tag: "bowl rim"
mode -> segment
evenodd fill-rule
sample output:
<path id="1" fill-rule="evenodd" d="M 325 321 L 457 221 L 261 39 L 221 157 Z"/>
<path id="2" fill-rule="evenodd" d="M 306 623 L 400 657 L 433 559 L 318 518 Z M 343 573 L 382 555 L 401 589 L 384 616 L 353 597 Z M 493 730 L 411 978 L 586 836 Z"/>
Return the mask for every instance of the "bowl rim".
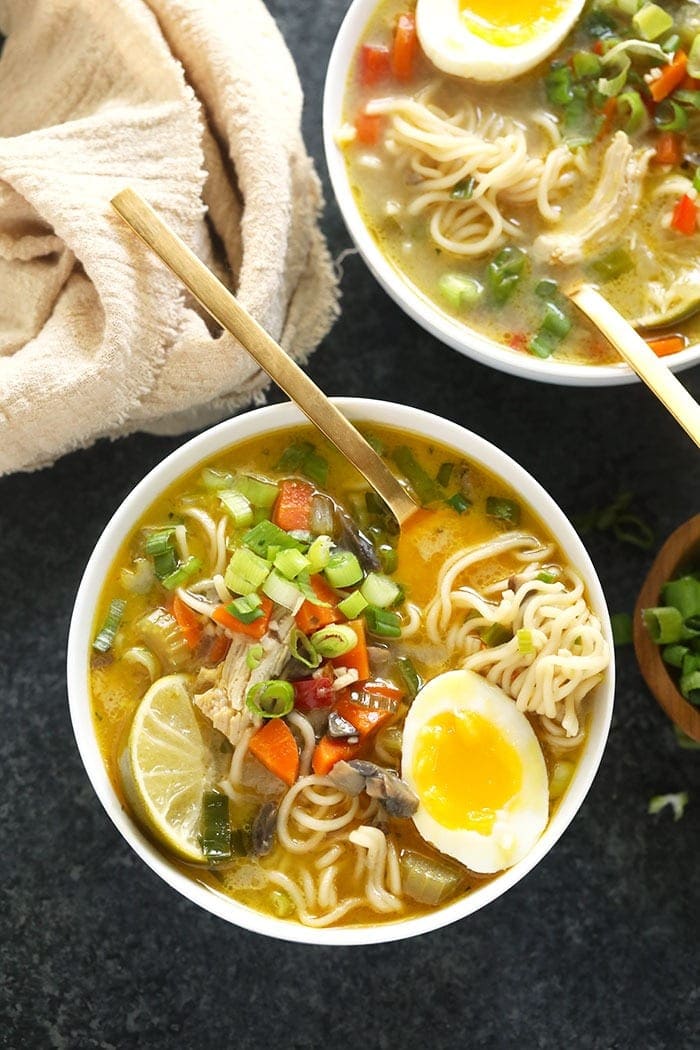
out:
<path id="1" fill-rule="evenodd" d="M 367 227 L 352 191 L 342 150 L 334 140 L 335 131 L 342 125 L 343 101 L 353 55 L 372 12 L 377 6 L 379 0 L 352 0 L 337 33 L 330 56 L 324 86 L 322 110 L 323 140 L 326 163 L 334 195 L 346 227 L 357 249 L 376 280 L 409 317 L 441 342 L 480 363 L 519 377 L 557 385 L 590 386 L 625 385 L 641 381 L 632 369 L 623 362 L 607 365 L 589 365 L 561 362 L 518 353 L 452 318 L 441 310 L 388 260 Z M 673 373 L 700 364 L 700 341 L 664 361 Z"/>
<path id="2" fill-rule="evenodd" d="M 612 716 L 615 679 L 614 651 L 608 611 L 600 582 L 585 547 L 559 506 L 526 470 L 493 444 L 455 423 L 413 407 L 373 399 L 332 398 L 337 407 L 356 422 L 378 423 L 435 439 L 481 465 L 517 490 L 555 537 L 564 554 L 583 576 L 591 604 L 600 621 L 610 649 L 610 665 L 603 681 L 599 684 L 586 743 L 569 789 L 536 845 L 520 863 L 453 903 L 426 915 L 372 926 L 313 928 L 267 916 L 215 891 L 184 874 L 146 838 L 119 799 L 111 783 L 101 755 L 91 715 L 88 670 L 96 597 L 124 539 L 161 491 L 201 463 L 248 438 L 308 422 L 305 416 L 290 402 L 259 408 L 225 421 L 197 435 L 164 458 L 132 490 L 115 511 L 102 532 L 89 559 L 78 589 L 70 625 L 67 650 L 67 677 L 70 714 L 77 746 L 89 779 L 105 811 L 128 844 L 155 873 L 186 898 L 215 915 L 245 929 L 292 942 L 330 946 L 385 943 L 436 930 L 475 912 L 499 897 L 533 869 L 558 840 L 580 808 L 590 788 L 603 755 Z"/>

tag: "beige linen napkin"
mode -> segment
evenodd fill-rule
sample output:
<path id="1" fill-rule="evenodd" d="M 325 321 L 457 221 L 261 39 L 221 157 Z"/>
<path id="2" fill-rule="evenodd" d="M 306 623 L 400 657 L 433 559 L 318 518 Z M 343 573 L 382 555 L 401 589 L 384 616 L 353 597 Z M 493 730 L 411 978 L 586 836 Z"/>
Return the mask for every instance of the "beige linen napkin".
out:
<path id="1" fill-rule="evenodd" d="M 303 362 L 329 328 L 337 310 L 336 284 L 317 221 L 321 201 L 318 180 L 300 137 L 301 92 L 292 60 L 262 0 L 0 0 L 0 31 L 8 37 L 0 61 L 0 473 L 35 468 L 98 438 L 139 430 L 175 433 L 205 424 L 260 397 L 269 382 L 237 342 L 214 329 L 176 281 L 110 210 L 109 199 L 127 184 L 135 187 L 219 274 L 256 318 L 297 359 Z"/>

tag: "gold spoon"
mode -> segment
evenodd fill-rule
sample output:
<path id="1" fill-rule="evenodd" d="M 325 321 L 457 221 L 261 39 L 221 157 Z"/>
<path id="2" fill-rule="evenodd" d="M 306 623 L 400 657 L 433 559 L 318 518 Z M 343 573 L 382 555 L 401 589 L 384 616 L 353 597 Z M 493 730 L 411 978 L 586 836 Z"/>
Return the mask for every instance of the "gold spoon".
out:
<path id="1" fill-rule="evenodd" d="M 360 472 L 388 505 L 401 527 L 420 509 L 392 474 L 385 463 L 354 427 L 307 375 L 238 302 L 219 280 L 133 189 L 127 188 L 111 199 L 112 206 L 147 246 L 165 263 L 216 321 L 240 342 L 260 366 L 335 446 Z"/>
<path id="2" fill-rule="evenodd" d="M 634 329 L 602 295 L 592 286 L 584 284 L 567 292 L 568 296 L 602 333 L 630 366 L 659 399 L 696 444 L 700 448 L 700 406 L 670 370 Z"/>

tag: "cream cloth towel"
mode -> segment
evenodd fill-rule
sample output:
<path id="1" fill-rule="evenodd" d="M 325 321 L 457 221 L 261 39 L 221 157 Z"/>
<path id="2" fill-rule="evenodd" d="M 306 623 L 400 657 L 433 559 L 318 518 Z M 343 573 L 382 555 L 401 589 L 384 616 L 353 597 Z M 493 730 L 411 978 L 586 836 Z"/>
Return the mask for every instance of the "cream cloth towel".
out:
<path id="1" fill-rule="evenodd" d="M 139 191 L 237 294 L 241 302 L 296 360 L 304 361 L 328 329 L 337 311 L 336 283 L 317 220 L 321 199 L 318 180 L 300 137 L 301 91 L 292 60 L 262 0 L 0 0 L 0 30 L 7 38 L 0 61 L 0 473 L 36 468 L 98 438 L 142 430 L 171 434 L 198 427 L 261 397 L 269 381 L 234 339 L 214 329 L 178 282 L 111 211 L 109 199 L 127 184 Z"/>

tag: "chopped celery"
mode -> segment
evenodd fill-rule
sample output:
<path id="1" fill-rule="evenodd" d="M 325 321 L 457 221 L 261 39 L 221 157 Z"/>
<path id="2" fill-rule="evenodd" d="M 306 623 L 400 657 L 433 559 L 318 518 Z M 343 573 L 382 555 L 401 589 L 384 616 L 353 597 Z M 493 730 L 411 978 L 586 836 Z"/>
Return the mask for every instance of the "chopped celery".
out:
<path id="1" fill-rule="evenodd" d="M 644 40 L 653 41 L 667 32 L 673 27 L 673 17 L 661 7 L 653 3 L 645 3 L 632 17 L 632 23 Z"/>
<path id="2" fill-rule="evenodd" d="M 458 868 L 441 860 L 439 861 L 405 849 L 401 854 L 399 862 L 401 874 L 402 889 L 405 894 L 420 903 L 433 906 L 443 903 L 458 892 L 463 882 L 465 875 L 464 869 Z"/>
<path id="3" fill-rule="evenodd" d="M 236 527 L 245 527 L 251 525 L 253 521 L 253 509 L 251 504 L 243 494 L 235 490 L 219 491 L 219 499 L 226 510 L 233 520 Z"/>
<path id="4" fill-rule="evenodd" d="M 338 603 L 339 610 L 349 619 L 355 619 L 366 609 L 368 602 L 359 589 L 357 590 Z"/>
<path id="5" fill-rule="evenodd" d="M 190 651 L 187 641 L 176 620 L 167 610 L 159 607 L 153 610 L 138 621 L 136 625 L 136 636 L 157 656 L 165 673 L 179 670 L 190 660 Z"/>
<path id="6" fill-rule="evenodd" d="M 256 508 L 268 509 L 272 507 L 278 495 L 279 487 L 277 483 L 262 480 L 250 475 L 241 475 L 235 479 L 232 488 L 246 498 L 251 505 Z"/>
<path id="7" fill-rule="evenodd" d="M 286 579 L 277 571 L 272 570 L 262 584 L 262 591 L 273 601 L 296 614 L 303 601 L 303 596 L 298 586 L 290 580 Z"/>
<path id="8" fill-rule="evenodd" d="M 549 797 L 553 800 L 560 798 L 564 793 L 570 783 L 574 770 L 574 764 L 567 760 L 560 760 L 555 763 L 550 780 L 549 787 Z"/>
<path id="9" fill-rule="evenodd" d="M 111 647 L 114 641 L 126 607 L 126 602 L 122 599 L 113 599 L 110 604 L 106 618 L 101 628 L 93 642 L 93 648 L 102 653 L 107 652 Z"/>
<path id="10" fill-rule="evenodd" d="M 363 572 L 357 556 L 349 551 L 339 550 L 332 553 L 324 570 L 325 575 L 331 586 L 338 588 L 349 587 L 359 582 L 363 577 Z"/>
<path id="11" fill-rule="evenodd" d="M 224 579 L 226 585 L 232 592 L 244 595 L 257 591 L 270 574 L 271 564 L 247 548 L 239 548 L 233 553 L 226 570 Z"/>
<path id="12" fill-rule="evenodd" d="M 401 592 L 399 586 L 387 576 L 377 573 L 369 573 L 361 585 L 360 590 L 367 603 L 385 609 L 394 604 L 400 596 Z"/>
<path id="13" fill-rule="evenodd" d="M 210 490 L 215 491 L 229 489 L 233 486 L 234 476 L 228 472 L 216 470 L 212 468 L 205 468 L 202 472 L 200 479 L 204 487 Z"/>
<path id="14" fill-rule="evenodd" d="M 123 587 L 128 591 L 135 594 L 144 594 L 148 592 L 154 584 L 155 580 L 154 570 L 152 564 L 145 558 L 138 557 L 133 560 L 132 568 L 123 567 L 120 571 L 120 581 Z"/>

